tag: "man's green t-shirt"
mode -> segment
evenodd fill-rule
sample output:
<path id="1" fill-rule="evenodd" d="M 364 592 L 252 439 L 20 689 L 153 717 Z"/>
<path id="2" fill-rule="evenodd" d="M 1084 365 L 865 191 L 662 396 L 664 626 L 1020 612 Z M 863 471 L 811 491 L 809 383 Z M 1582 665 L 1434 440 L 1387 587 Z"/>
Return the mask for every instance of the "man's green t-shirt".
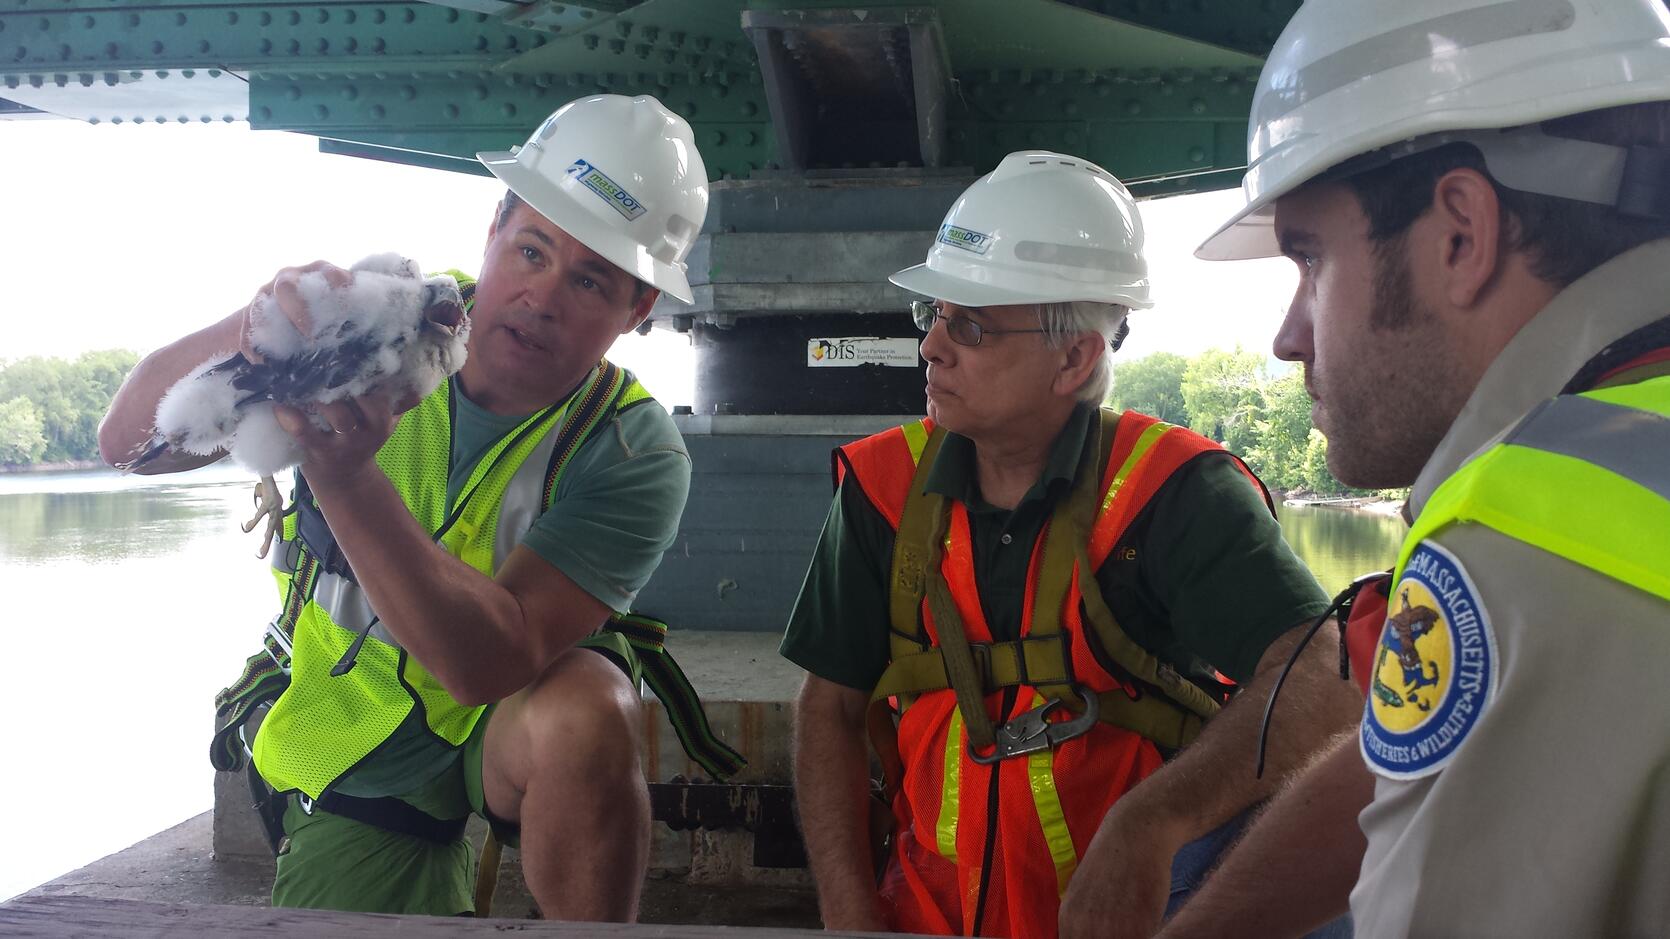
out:
<path id="1" fill-rule="evenodd" d="M 1209 674 L 1212 667 L 1239 683 L 1250 677 L 1264 651 L 1277 636 L 1326 610 L 1329 601 L 1312 574 L 1288 547 L 1265 501 L 1225 453 L 1212 453 L 1193 460 L 1166 482 L 1126 531 L 1095 578 L 1122 629 L 1148 651 L 1188 672 Z M 837 491 L 781 645 L 780 654 L 823 679 L 868 693 L 889 662 L 889 574 L 895 532 L 850 475 Z M 1013 511 L 990 506 L 980 498 L 975 478 L 973 442 L 949 433 L 925 481 L 927 489 L 963 502 L 969 510 L 975 568 L 982 609 L 997 641 L 1019 636 L 1027 572 L 1036 538 L 1057 502 L 1068 495 L 1096 410 L 1087 405 L 1077 408 L 1054 443 L 1043 474 Z"/>

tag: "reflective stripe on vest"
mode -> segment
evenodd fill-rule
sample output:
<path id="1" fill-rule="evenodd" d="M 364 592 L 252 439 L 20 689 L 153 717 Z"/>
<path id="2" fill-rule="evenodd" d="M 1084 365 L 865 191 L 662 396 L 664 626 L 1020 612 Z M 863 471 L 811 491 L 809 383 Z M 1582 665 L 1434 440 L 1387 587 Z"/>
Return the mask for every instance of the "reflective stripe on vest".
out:
<path id="1" fill-rule="evenodd" d="M 449 747 L 463 744 L 486 708 L 462 706 L 378 624 L 373 625 L 351 671 L 337 677 L 329 674 L 359 633 L 375 617 L 362 589 L 342 576 L 321 573 L 295 627 L 291 683 L 262 723 L 253 748 L 258 769 L 276 790 L 298 790 L 315 798 L 389 738 L 419 704 L 427 729 Z M 447 500 L 449 453 L 434 442 L 451 439 L 451 383 L 445 384 L 402 419 L 376 459 L 415 519 L 432 533 L 451 521 L 439 540 L 445 549 L 489 577 L 499 568 L 544 508 L 545 475 L 557 434 L 571 406 L 607 374 L 619 375 L 618 369 L 599 369 L 581 392 L 533 416 L 496 442 L 483 456 L 455 498 Z M 274 565 L 293 564 L 298 553 L 281 544 Z"/>
<path id="2" fill-rule="evenodd" d="M 1455 522 L 1480 524 L 1670 601 L 1670 461 L 1670 378 L 1656 378 L 1633 384 L 1556 397 L 1538 406 L 1498 443 L 1463 466 L 1434 492 L 1406 539 L 1399 556 L 1398 577 L 1419 542 Z"/>

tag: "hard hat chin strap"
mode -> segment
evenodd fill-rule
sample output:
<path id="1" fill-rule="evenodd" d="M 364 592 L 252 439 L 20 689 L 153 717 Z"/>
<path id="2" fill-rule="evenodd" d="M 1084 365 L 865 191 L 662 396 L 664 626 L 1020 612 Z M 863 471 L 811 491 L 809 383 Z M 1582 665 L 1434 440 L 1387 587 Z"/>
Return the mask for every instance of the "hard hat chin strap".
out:
<path id="1" fill-rule="evenodd" d="M 1340 164 L 1318 179 L 1343 179 L 1413 155 L 1453 143 L 1468 143 L 1479 150 L 1491 175 L 1503 186 L 1517 191 L 1613 207 L 1623 216 L 1670 221 L 1670 148 L 1641 145 L 1625 147 L 1550 135 L 1535 124 L 1499 130 L 1459 130 L 1426 135 L 1384 147 Z"/>

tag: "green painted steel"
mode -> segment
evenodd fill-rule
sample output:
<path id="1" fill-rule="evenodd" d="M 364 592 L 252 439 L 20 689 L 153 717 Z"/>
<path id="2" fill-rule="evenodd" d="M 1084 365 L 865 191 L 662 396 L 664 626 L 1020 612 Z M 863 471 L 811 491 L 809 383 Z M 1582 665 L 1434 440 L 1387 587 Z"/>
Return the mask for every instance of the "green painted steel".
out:
<path id="1" fill-rule="evenodd" d="M 983 172 L 1014 148 L 1043 147 L 1086 155 L 1129 181 L 1140 195 L 1193 191 L 1232 186 L 1244 161 L 1245 126 L 1261 54 L 1296 6 L 1295 0 L 924 0 L 917 2 L 826 0 L 653 0 L 390 2 L 255 3 L 208 0 L 0 0 L 0 118 L 43 110 L 101 121 L 200 121 L 244 118 L 254 127 L 312 134 L 329 151 L 477 173 L 473 152 L 517 145 L 547 112 L 568 99 L 596 92 L 655 95 L 691 121 L 713 178 L 741 177 L 774 167 L 776 139 L 755 48 L 739 25 L 744 9 L 910 8 L 914 15 L 938 15 L 953 82 L 947 92 L 947 163 Z"/>

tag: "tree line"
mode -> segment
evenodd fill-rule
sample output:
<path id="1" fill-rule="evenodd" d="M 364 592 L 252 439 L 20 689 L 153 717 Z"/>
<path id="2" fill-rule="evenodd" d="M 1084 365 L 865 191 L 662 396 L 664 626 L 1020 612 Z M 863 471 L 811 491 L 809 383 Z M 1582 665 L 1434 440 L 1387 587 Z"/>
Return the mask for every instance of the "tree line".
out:
<path id="1" fill-rule="evenodd" d="M 1211 349 L 1191 358 L 1163 351 L 1115 365 L 1109 401 L 1115 408 L 1136 410 L 1209 436 L 1242 457 L 1270 488 L 1286 492 L 1302 490 L 1323 496 L 1367 494 L 1338 482 L 1326 468 L 1327 441 L 1310 421 L 1311 401 L 1304 388 L 1302 371 L 1296 368 L 1272 377 L 1262 356 L 1239 348 L 1233 350 Z"/>
<path id="2" fill-rule="evenodd" d="M 140 357 L 127 349 L 87 352 L 72 360 L 35 356 L 0 365 L 0 465 L 71 464 L 98 461 L 97 426 L 121 383 Z"/>

